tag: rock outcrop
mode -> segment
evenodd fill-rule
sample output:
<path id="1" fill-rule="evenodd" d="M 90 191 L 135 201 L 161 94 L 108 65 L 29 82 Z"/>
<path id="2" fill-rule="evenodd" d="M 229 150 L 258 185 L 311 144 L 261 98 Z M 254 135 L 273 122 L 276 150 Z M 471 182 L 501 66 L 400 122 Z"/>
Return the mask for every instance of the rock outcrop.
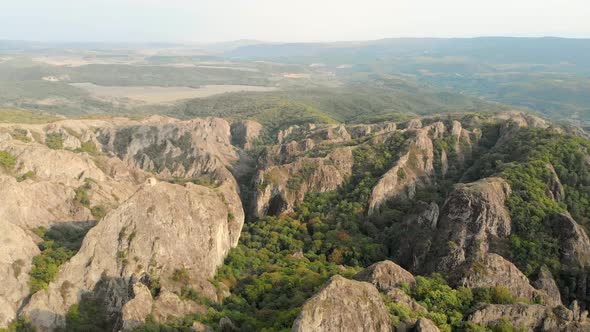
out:
<path id="1" fill-rule="evenodd" d="M 549 169 L 551 176 L 549 180 L 548 185 L 549 190 L 546 192 L 547 196 L 556 201 L 559 202 L 563 201 L 565 198 L 565 190 L 554 168 L 551 164 L 548 164 L 547 167 Z"/>
<path id="2" fill-rule="evenodd" d="M 544 299 L 544 304 L 551 306 L 556 306 L 562 304 L 561 295 L 558 287 L 551 273 L 547 267 L 543 266 L 540 270 L 536 280 L 532 284 L 535 288 L 544 291 L 546 295 Z"/>
<path id="3" fill-rule="evenodd" d="M 532 331 L 588 331 L 590 328 L 590 323 L 585 316 L 581 315 L 578 310 L 569 310 L 562 306 L 553 308 L 542 305 L 533 305 L 520 303 L 506 305 L 496 304 L 491 304 L 483 305 L 467 318 L 470 322 L 487 326 L 493 326 L 505 320 L 515 327 Z"/>
<path id="4" fill-rule="evenodd" d="M 517 298 L 526 300 L 532 302 L 536 300 L 542 300 L 543 303 L 551 303 L 558 306 L 561 302 L 556 303 L 544 291 L 540 291 L 536 289 L 529 283 L 529 279 L 513 264 L 499 255 L 491 253 L 487 253 L 483 258 L 478 259 L 472 263 L 459 282 L 460 285 L 469 288 L 486 288 L 500 286 L 505 287 L 509 290 L 511 294 Z"/>
<path id="5" fill-rule="evenodd" d="M 104 211 L 114 208 L 133 194 L 146 176 L 143 172 L 125 168 L 125 172 L 121 171 L 116 158 L 102 157 L 92 157 L 87 154 L 63 150 L 52 150 L 33 141 L 8 140 L 0 143 L 0 150 L 9 151 L 16 159 L 16 164 L 10 173 L 0 174 L 0 228 L 4 228 L 1 235 L 8 236 L 2 248 L 11 252 L 0 252 L 0 268 L 3 272 L 0 279 L 7 288 L 0 289 L 0 302 L 3 307 L 0 320 L 0 328 L 15 318 L 29 294 L 29 274 L 33 257 L 40 253 L 36 243 L 41 240 L 30 231 L 41 226 L 47 228 L 61 224 L 90 225 L 96 222 L 98 215 L 94 215 L 91 209 L 98 206 Z"/>
<path id="6" fill-rule="evenodd" d="M 164 121 L 159 118 L 150 118 L 138 124 L 116 127 L 102 128 L 98 130 L 97 137 L 102 144 L 102 150 L 112 152 L 130 166 L 148 171 L 155 172 L 164 177 L 174 177 L 195 178 L 203 175 L 215 173 L 219 168 L 226 167 L 233 170 L 232 166 L 241 158 L 237 150 L 232 144 L 230 125 L 226 120 L 216 118 L 196 119 L 185 121 L 171 119 Z M 236 172 L 241 171 L 236 164 Z"/>
<path id="7" fill-rule="evenodd" d="M 254 141 L 259 137 L 262 131 L 263 127 L 260 123 L 250 120 L 246 120 L 237 122 L 231 124 L 231 135 L 233 143 L 243 149 L 248 150 L 252 149 L 254 145 Z"/>
<path id="8" fill-rule="evenodd" d="M 146 184 L 128 200 L 112 211 L 95 227 L 89 231 L 79 252 L 69 261 L 61 267 L 57 280 L 51 283 L 48 290 L 35 293 L 23 311 L 24 315 L 31 318 L 34 324 L 44 330 L 51 330 L 64 324 L 64 316 L 70 306 L 78 302 L 82 294 L 93 291 L 101 281 L 108 280 L 110 297 L 109 312 L 115 316 L 122 311 L 129 324 L 144 319 L 146 311 L 159 318 L 171 315 L 177 316 L 196 311 L 195 305 L 182 300 L 178 297 L 181 287 L 189 287 L 206 297 L 216 300 L 216 290 L 208 281 L 215 273 L 216 269 L 223 261 L 229 249 L 237 244 L 237 237 L 231 238 L 230 229 L 232 224 L 242 225 L 243 221 L 231 216 L 230 210 L 222 197 L 213 189 L 191 184 L 185 186 L 151 182 Z M 153 299 L 145 288 L 134 284 L 158 279 L 160 284 L 160 295 Z M 131 299 L 129 293 L 137 296 Z"/>
<path id="9" fill-rule="evenodd" d="M 413 275 L 398 265 L 391 261 L 383 261 L 374 264 L 352 277 L 356 280 L 370 282 L 380 291 L 386 293 L 395 288 L 402 287 L 405 283 L 408 287 L 415 283 L 415 279 Z"/>
<path id="10" fill-rule="evenodd" d="M 373 189 L 369 203 L 368 213 L 372 214 L 376 212 L 382 204 L 389 200 L 400 197 L 405 198 L 412 198 L 417 188 L 425 186 L 431 182 L 434 171 L 434 149 L 432 139 L 437 138 L 442 138 L 445 128 L 443 122 L 438 122 L 420 129 L 415 129 L 411 128 L 406 130 L 412 130 L 407 134 L 412 135 L 405 149 L 407 152 L 399 157 L 395 165 L 380 178 L 377 184 Z"/>
<path id="11" fill-rule="evenodd" d="M 352 149 L 348 147 L 335 148 L 335 149 L 326 156 L 313 158 L 303 157 L 292 163 L 268 167 L 259 171 L 255 179 L 255 185 L 257 189 L 255 194 L 253 214 L 257 217 L 268 215 L 276 215 L 292 210 L 296 203 L 303 201 L 306 194 L 312 192 L 323 192 L 336 190 L 349 178 L 352 172 L 353 162 Z"/>
<path id="12" fill-rule="evenodd" d="M 579 224 L 578 225 L 568 213 L 555 215 L 551 223 L 553 233 L 559 240 L 562 255 L 561 260 L 561 264 L 571 267 L 590 267 L 590 241 L 586 233 Z"/>
<path id="13" fill-rule="evenodd" d="M 293 326 L 292 331 L 302 332 L 315 331 L 364 331 L 368 332 L 373 331 L 392 332 L 391 318 L 379 293 L 373 285 L 364 282 L 349 280 L 339 276 L 334 276 L 320 291 L 305 303 Z"/>
<path id="14" fill-rule="evenodd" d="M 18 226 L 1 217 L 0 218 L 0 286 L 0 323 L 0 328 L 5 327 L 16 318 L 17 313 L 29 293 L 29 272 L 31 268 L 31 258 L 39 254 L 39 249 L 31 237 L 25 230 Z"/>
<path id="15" fill-rule="evenodd" d="M 426 318 L 422 318 L 417 321 L 417 322 L 414 328 L 415 332 L 438 332 L 440 331 L 436 325 L 430 320 Z"/>
<path id="16" fill-rule="evenodd" d="M 297 141 L 309 139 L 316 142 L 321 142 L 324 144 L 332 144 L 351 140 L 352 138 L 345 126 L 340 124 L 316 126 L 315 124 L 305 124 L 307 125 L 300 126 L 296 125 L 280 131 L 277 135 L 277 140 L 279 144 L 286 143 L 290 141 Z"/>
<path id="17" fill-rule="evenodd" d="M 495 239 L 508 236 L 511 231 L 511 222 L 509 214 L 505 206 L 506 199 L 510 193 L 510 188 L 506 181 L 500 178 L 486 178 L 473 183 L 458 185 L 454 191 L 450 194 L 442 209 L 431 249 L 431 254 L 424 266 L 427 272 L 451 273 L 464 264 L 484 255 L 488 252 L 490 243 Z"/>
<path id="18" fill-rule="evenodd" d="M 111 287 L 107 291 L 114 300 L 111 311 L 120 313 L 122 305 L 129 300 L 134 300 L 124 315 L 139 316 L 144 314 L 133 303 L 139 303 L 157 318 L 168 318 L 170 306 L 173 314 L 196 311 L 193 304 L 187 304 L 176 296 L 178 285 L 163 293 L 149 305 L 140 288 L 135 287 L 141 271 L 169 276 L 171 272 L 143 261 L 139 252 L 143 250 L 164 262 L 160 236 L 154 233 L 140 245 L 139 216 L 156 212 L 169 194 L 190 197 L 195 201 L 185 208 L 185 214 L 178 212 L 175 199 L 166 204 L 170 210 L 159 214 L 176 214 L 180 219 L 174 224 L 197 231 L 199 226 L 207 236 L 195 233 L 193 240 L 173 249 L 179 252 L 191 248 L 193 256 L 186 254 L 187 266 L 179 265 L 179 269 L 195 267 L 189 274 L 191 285 L 205 296 L 215 298 L 215 293 L 208 281 L 231 247 L 237 244 L 244 217 L 237 182 L 234 177 L 250 172 L 247 156 L 231 144 L 233 139 L 228 121 L 213 118 L 184 121 L 157 116 L 140 121 L 118 118 L 107 120 L 64 120 L 45 125 L 0 124 L 1 139 L 0 148 L 16 157 L 16 165 L 10 173 L 0 171 L 0 221 L 12 238 L 20 240 L 7 246 L 13 250 L 0 264 L 7 273 L 5 282 L 11 289 L 0 293 L 0 302 L 5 305 L 1 314 L 0 326 L 4 326 L 21 311 L 31 316 L 42 329 L 63 324 L 63 313 L 86 292 L 93 293 L 104 272 Z M 95 223 L 94 207 L 104 211 L 118 211 L 119 221 L 108 220 L 109 228 L 101 224 L 94 232 L 104 232 L 99 238 L 88 237 L 84 251 L 61 268 L 69 272 L 46 291 L 35 294 L 26 308 L 21 308 L 28 294 L 28 279 L 32 258 L 40 252 L 35 243 L 40 240 L 29 230 L 41 226 L 48 228 L 61 223 Z M 143 170 L 155 173 L 166 180 L 181 177 L 210 187 L 189 185 L 187 191 L 201 194 L 175 194 L 175 186 L 162 183 L 152 187 L 144 185 L 140 193 L 134 194 L 151 175 Z M 102 244 L 121 223 L 124 218 L 139 229 L 132 233 L 136 239 L 123 248 L 125 243 L 111 239 L 108 244 Z M 245 123 L 244 139 L 251 140 L 257 135 L 255 123 Z M 137 211 L 130 205 L 125 205 L 124 211 L 117 209 L 122 203 L 131 204 L 129 198 L 145 195 L 146 202 L 136 202 Z M 198 217 L 218 224 L 181 225 Z M 219 215 L 210 215 L 200 204 L 211 204 Z M 130 251 L 136 250 L 136 255 L 123 258 L 116 255 L 131 255 Z M 151 230 L 172 236 L 173 228 L 163 232 Z M 145 206 L 151 197 L 154 207 Z M 138 293 L 137 299 L 132 296 L 134 287 Z M 19 275 L 17 281 L 7 277 Z M 117 243 L 118 249 L 114 252 L 112 246 Z M 194 261 L 196 256 L 204 261 Z M 169 186 L 165 191 L 157 189 Z"/>
<path id="19" fill-rule="evenodd" d="M 389 133 L 396 131 L 397 127 L 396 123 L 392 122 L 383 122 L 385 123 L 371 124 L 363 124 L 347 126 L 347 129 L 353 139 L 364 137 L 370 135 L 379 135 Z"/>
<path id="20" fill-rule="evenodd" d="M 10 152 L 17 160 L 13 175 L 0 175 L 1 188 L 0 193 L 0 216 L 16 224 L 29 228 L 43 226 L 48 227 L 59 222 L 73 222 L 94 220 L 90 210 L 90 206 L 114 207 L 134 193 L 147 176 L 144 172 L 123 167 L 125 172 L 120 171 L 120 162 L 116 158 L 102 157 L 93 157 L 84 153 L 76 153 L 65 150 L 53 150 L 34 142 L 28 143 L 13 141 L 0 143 L 0 149 Z M 75 201 L 76 190 L 84 186 L 88 197 L 87 205 Z M 31 174 L 19 181 L 18 175 Z"/>

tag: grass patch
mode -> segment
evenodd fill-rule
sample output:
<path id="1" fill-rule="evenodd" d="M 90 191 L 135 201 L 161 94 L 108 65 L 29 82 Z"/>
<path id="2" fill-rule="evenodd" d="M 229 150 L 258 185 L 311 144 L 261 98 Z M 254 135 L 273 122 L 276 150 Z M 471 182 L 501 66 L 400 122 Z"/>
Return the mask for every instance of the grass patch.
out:
<path id="1" fill-rule="evenodd" d="M 8 109 L 0 109 L 0 123 L 9 123 L 32 124 L 40 124 L 54 122 L 60 120 L 60 118 L 55 116 L 43 113 L 27 111 L 26 110 Z"/>
<path id="2" fill-rule="evenodd" d="M 45 143 L 50 149 L 59 150 L 63 149 L 63 147 L 64 139 L 62 135 L 58 133 L 50 133 L 52 134 L 47 134 L 45 141 Z"/>
<path id="3" fill-rule="evenodd" d="M 2 168 L 7 171 L 11 171 L 13 169 L 16 164 L 16 157 L 13 156 L 10 152 L 2 150 L 0 150 L 0 168 Z"/>

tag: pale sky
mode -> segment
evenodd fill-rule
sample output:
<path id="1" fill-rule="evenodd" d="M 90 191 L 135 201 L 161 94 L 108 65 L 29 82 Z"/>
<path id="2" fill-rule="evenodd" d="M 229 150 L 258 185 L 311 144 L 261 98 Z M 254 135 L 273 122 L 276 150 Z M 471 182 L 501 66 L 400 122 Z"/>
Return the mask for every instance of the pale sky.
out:
<path id="1" fill-rule="evenodd" d="M 318 41 L 367 40 L 391 37 L 463 37 L 486 36 L 535 36 L 590 37 L 590 0 L 342 0 L 0 0 L 0 39 L 48 41 L 164 42 L 207 42 L 252 39 L 267 41 Z"/>

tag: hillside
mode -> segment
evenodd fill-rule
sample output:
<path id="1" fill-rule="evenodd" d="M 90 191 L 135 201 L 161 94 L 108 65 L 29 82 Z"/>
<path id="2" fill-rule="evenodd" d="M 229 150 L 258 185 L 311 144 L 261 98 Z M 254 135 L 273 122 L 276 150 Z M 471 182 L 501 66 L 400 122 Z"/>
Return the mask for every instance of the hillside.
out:
<path id="1" fill-rule="evenodd" d="M 1 290 L 0 324 L 10 330 L 71 331 L 204 331 L 210 328 L 222 331 L 338 330 L 393 331 L 488 331 L 537 330 L 586 331 L 590 326 L 585 312 L 589 302 L 585 288 L 590 260 L 588 200 L 590 196 L 589 155 L 590 141 L 571 130 L 524 112 L 450 113 L 367 123 L 340 123 L 336 116 L 315 124 L 315 119 L 300 117 L 297 125 L 289 126 L 289 119 L 259 124 L 247 116 L 229 121 L 219 118 L 180 120 L 157 115 L 137 120 L 122 118 L 60 120 L 43 123 L 42 118 L 25 123 L 0 123 L 0 199 L 0 225 L 6 246 L 0 252 L 1 279 L 8 287 Z"/>

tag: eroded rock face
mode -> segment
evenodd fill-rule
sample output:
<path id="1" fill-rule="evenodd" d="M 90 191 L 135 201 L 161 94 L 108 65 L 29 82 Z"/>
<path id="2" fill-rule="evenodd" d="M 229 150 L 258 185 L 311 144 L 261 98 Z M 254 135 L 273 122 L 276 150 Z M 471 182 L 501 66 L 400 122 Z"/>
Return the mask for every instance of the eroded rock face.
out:
<path id="1" fill-rule="evenodd" d="M 542 305 L 533 305 L 521 303 L 516 303 L 508 305 L 492 304 L 483 305 L 468 317 L 468 321 L 487 326 L 492 326 L 499 323 L 504 319 L 516 327 L 523 328 L 527 330 L 536 331 L 588 331 L 590 324 L 586 318 L 576 317 L 572 311 L 560 306 L 553 308 Z"/>
<path id="2" fill-rule="evenodd" d="M 211 174 L 221 167 L 229 167 L 239 159 L 238 151 L 231 143 L 231 137 L 230 124 L 225 120 L 216 118 L 196 119 L 185 121 L 172 120 L 162 123 L 151 118 L 141 123 L 119 127 L 99 129 L 97 137 L 102 144 L 103 150 L 112 152 L 130 166 L 148 171 L 156 172 L 165 177 L 198 177 L 204 174 Z"/>
<path id="3" fill-rule="evenodd" d="M 114 313 L 120 312 L 124 304 L 131 300 L 130 305 L 125 312 L 129 316 L 140 315 L 133 299 L 128 298 L 129 289 L 137 289 L 138 302 L 145 303 L 149 298 L 144 288 L 138 288 L 133 285 L 147 278 L 160 280 L 162 294 L 153 301 L 151 312 L 158 318 L 175 314 L 181 315 L 195 309 L 193 304 L 187 304 L 176 295 L 182 286 L 191 287 L 200 294 L 215 300 L 216 292 L 208 280 L 214 276 L 216 269 L 223 261 L 228 251 L 238 241 L 230 236 L 231 224 L 236 223 L 240 228 L 243 221 L 230 217 L 230 211 L 223 199 L 215 190 L 191 184 L 184 186 L 151 182 L 146 184 L 133 196 L 110 213 L 88 233 L 79 252 L 68 262 L 61 267 L 57 280 L 49 285 L 48 290 L 36 293 L 23 311 L 24 315 L 31 318 L 34 324 L 44 330 L 51 330 L 64 324 L 64 315 L 71 306 L 79 301 L 81 294 L 93 291 L 99 282 L 106 279 L 115 281 L 109 285 L 111 294 L 109 312 Z M 176 314 L 167 308 L 178 308 Z M 180 272 L 183 278 L 173 277 Z"/>
<path id="4" fill-rule="evenodd" d="M 414 328 L 415 332 L 438 332 L 440 331 L 436 325 L 430 320 L 426 318 L 422 318 L 417 321 L 417 322 Z"/>
<path id="5" fill-rule="evenodd" d="M 292 163 L 268 167 L 258 172 L 255 182 L 257 190 L 255 194 L 255 204 L 253 213 L 257 218 L 266 215 L 277 215 L 281 213 L 291 211 L 296 203 L 302 202 L 306 194 L 310 192 L 323 192 L 336 190 L 351 176 L 353 163 L 352 149 L 348 146 L 335 149 L 325 157 L 309 158 L 303 157 Z"/>
<path id="6" fill-rule="evenodd" d="M 417 201 L 416 206 L 412 212 L 404 221 L 404 223 L 416 225 L 426 228 L 432 229 L 436 228 L 439 216 L 439 209 L 438 205 L 434 202 L 427 203 L 422 201 Z"/>
<path id="7" fill-rule="evenodd" d="M 458 284 L 470 288 L 486 288 L 500 286 L 506 287 L 513 296 L 533 302 L 537 299 L 542 299 L 544 303 L 552 302 L 550 297 L 544 291 L 540 291 L 531 286 L 527 277 L 513 264 L 499 255 L 491 253 L 487 253 L 484 257 L 473 262 L 467 272 L 466 271 Z M 561 304 L 561 302 L 553 304 L 556 305 Z"/>
<path id="8" fill-rule="evenodd" d="M 569 214 L 560 214 L 555 216 L 551 223 L 554 233 L 560 241 L 562 252 L 561 262 L 567 266 L 578 267 L 586 267 L 590 266 L 590 241 L 586 233 L 579 224 L 576 223 Z"/>
<path id="9" fill-rule="evenodd" d="M 0 328 L 5 327 L 15 318 L 19 309 L 29 292 L 29 272 L 31 268 L 31 259 L 40 252 L 36 244 L 28 233 L 20 227 L 0 217 L 0 286 L 0 324 Z"/>
<path id="10" fill-rule="evenodd" d="M 133 298 L 124 305 L 121 312 L 122 326 L 122 330 L 132 330 L 140 326 L 145 320 L 152 310 L 153 300 L 152 295 L 148 287 L 142 283 L 139 282 L 132 285 L 133 294 Z"/>
<path id="11" fill-rule="evenodd" d="M 487 253 L 489 249 L 490 242 L 495 238 L 508 236 L 511 231 L 511 221 L 505 205 L 506 198 L 510 193 L 510 188 L 506 181 L 500 178 L 486 178 L 476 182 L 457 186 L 455 190 L 449 196 L 441 212 L 429 258 L 425 265 L 426 271 L 444 273 L 450 273 L 465 263 Z"/>
<path id="12" fill-rule="evenodd" d="M 412 285 L 415 283 L 415 279 L 413 275 L 398 265 L 391 261 L 383 261 L 374 264 L 362 271 L 356 274 L 353 278 L 356 280 L 369 282 L 375 286 L 380 291 L 386 293 L 394 288 L 401 287 L 405 284 L 408 285 Z"/>
<path id="13" fill-rule="evenodd" d="M 260 123 L 250 120 L 246 120 L 237 122 L 231 124 L 231 134 L 234 144 L 246 150 L 252 149 L 255 140 L 258 138 L 262 131 L 263 127 Z"/>
<path id="14" fill-rule="evenodd" d="M 114 158 L 101 157 L 102 163 L 86 154 L 81 154 L 63 150 L 52 150 L 33 141 L 25 142 L 11 140 L 0 143 L 0 150 L 9 151 L 16 159 L 16 165 L 11 173 L 0 174 L 0 221 L 3 235 L 9 236 L 4 243 L 3 248 L 11 251 L 0 254 L 6 256 L 0 259 L 0 269 L 3 271 L 0 280 L 9 287 L 0 289 L 0 299 L 3 309 L 0 327 L 14 319 L 29 293 L 29 274 L 33 257 L 40 253 L 36 243 L 41 240 L 30 231 L 41 226 L 47 228 L 60 224 L 87 225 L 96 223 L 96 218 L 91 212 L 91 207 L 99 206 L 106 210 L 112 209 L 134 193 L 145 176 L 142 171 L 130 170 L 126 172 L 108 172 L 96 165 L 118 165 Z M 76 192 L 83 186 L 88 200 L 84 205 L 76 199 Z M 14 281 L 11 276 L 19 275 Z M 18 178 L 30 173 L 28 177 Z"/>
<path id="15" fill-rule="evenodd" d="M 496 145 L 500 145 L 512 139 L 516 134 L 521 127 L 544 128 L 548 128 L 551 124 L 545 120 L 531 114 L 519 112 L 509 112 L 501 114 L 495 116 L 496 119 L 501 120 L 500 131 L 500 137 L 496 144 Z"/>
<path id="16" fill-rule="evenodd" d="M 105 156 L 94 158 L 86 154 L 81 154 L 63 150 L 52 150 L 43 145 L 32 142 L 28 143 L 13 140 L 8 142 L 0 143 L 0 150 L 8 151 L 16 158 L 15 175 L 32 174 L 30 178 L 20 182 L 12 175 L 0 175 L 1 188 L 0 193 L 0 216 L 10 220 L 14 223 L 29 228 L 43 226 L 47 227 L 62 222 L 77 222 L 94 220 L 89 208 L 74 201 L 75 191 L 87 183 L 90 188 L 86 190 L 91 205 L 101 205 L 107 208 L 114 207 L 134 193 L 147 176 L 142 171 L 126 169 L 126 173 L 112 171 L 110 175 L 106 168 L 114 169 L 118 164 L 116 158 L 110 158 Z M 101 169 L 98 165 L 112 166 Z"/>
<path id="17" fill-rule="evenodd" d="M 565 197 L 565 191 L 563 186 L 554 168 L 550 163 L 547 166 L 551 174 L 548 185 L 549 189 L 546 194 L 552 199 L 558 202 L 564 201 Z"/>
<path id="18" fill-rule="evenodd" d="M 544 299 L 544 304 L 551 306 L 556 306 L 562 304 L 560 292 L 558 287 L 551 273 L 548 268 L 544 266 L 541 268 L 536 280 L 532 283 L 534 287 L 545 292 L 546 296 Z"/>
<path id="19" fill-rule="evenodd" d="M 373 134 L 374 135 L 379 135 L 389 133 L 396 131 L 397 127 L 396 123 L 392 122 L 383 122 L 385 123 L 371 124 L 366 124 L 352 125 L 346 127 L 352 138 L 358 138 Z"/>
<path id="20" fill-rule="evenodd" d="M 349 280 L 339 276 L 334 276 L 325 287 L 305 303 L 293 326 L 292 331 L 304 332 L 313 331 L 373 331 L 392 332 L 392 323 L 389 314 L 376 288 L 371 284 L 364 282 Z"/>
<path id="21" fill-rule="evenodd" d="M 159 214 L 177 215 L 176 226 L 194 219 L 205 210 L 200 204 L 210 204 L 221 215 L 201 214 L 200 218 L 219 221 L 219 225 L 197 224 L 207 236 L 195 233 L 186 249 L 168 248 L 179 252 L 192 248 L 194 255 L 186 254 L 189 263 L 199 267 L 190 272 L 191 285 L 205 296 L 216 297 L 208 280 L 231 246 L 236 246 L 240 233 L 244 215 L 234 174 L 239 175 L 245 172 L 244 155 L 232 143 L 229 124 L 224 120 L 211 118 L 185 121 L 155 116 L 141 121 L 117 118 L 108 121 L 86 120 L 66 120 L 44 125 L 0 124 L 0 131 L 3 138 L 0 147 L 16 157 L 17 162 L 10 174 L 0 171 L 0 221 L 9 220 L 11 238 L 20 239 L 17 247 L 5 246 L 13 251 L 0 265 L 7 272 L 6 276 L 19 274 L 18 280 L 4 280 L 11 290 L 0 292 L 0 302 L 4 303 L 0 327 L 16 318 L 28 293 L 28 279 L 32 258 L 40 252 L 34 243 L 40 240 L 29 230 L 41 226 L 48 227 L 63 223 L 96 223 L 90 208 L 98 206 L 107 211 L 114 210 L 133 196 L 150 175 L 141 169 L 159 173 L 160 177 L 167 178 L 177 176 L 196 178 L 199 183 L 205 182 L 211 189 L 193 185 L 189 193 L 199 188 L 209 193 L 194 197 L 190 206 L 184 206 L 187 215 L 178 211 L 173 199 L 166 204 L 170 210 Z M 103 275 L 108 279 L 106 292 L 111 299 L 110 310 L 115 313 L 132 297 L 133 289 L 141 278 L 140 273 L 171 274 L 166 265 L 154 267 L 141 258 L 141 251 L 164 261 L 175 262 L 156 255 L 167 255 L 160 247 L 159 235 L 152 234 L 139 246 L 142 232 L 131 233 L 136 239 L 127 243 L 128 249 L 123 248 L 125 241 L 106 240 L 124 219 L 139 227 L 141 211 L 158 212 L 146 205 L 151 197 L 155 206 L 161 206 L 159 199 L 166 201 L 166 191 L 157 190 L 167 184 L 157 184 L 152 194 L 161 197 L 157 199 L 145 193 L 147 185 L 141 189 L 146 200 L 135 211 L 129 204 L 125 208 L 129 216 L 120 215 L 118 221 L 107 230 L 102 225 L 96 230 L 103 232 L 100 237 L 87 239 L 90 252 L 79 253 L 87 258 L 85 263 L 75 259 L 61 267 L 70 271 L 46 292 L 36 294 L 25 311 L 36 318 L 37 326 L 51 328 L 63 324 L 63 315 L 70 305 L 77 302 L 83 292 L 92 292 Z M 196 312 L 194 305 L 175 298 L 178 286 L 169 285 L 170 291 L 166 291 L 150 305 L 146 305 L 155 317 L 166 319 L 171 309 L 178 314 Z M 47 147 L 50 136 L 60 138 L 63 149 L 53 150 Z M 255 124 L 247 123 L 245 137 L 251 140 L 255 135 Z M 93 147 L 99 152 L 90 154 L 75 149 Z M 78 190 L 83 190 L 86 201 L 82 204 L 77 195 Z M 147 300 L 139 296 L 134 303 L 145 304 Z M 200 261 L 193 260 L 200 253 L 207 257 Z M 136 255 L 122 258 L 116 255 L 131 255 L 134 250 Z M 115 252 L 111 246 L 120 241 Z M 17 176 L 31 174 L 18 181 Z M 199 213 L 193 210 L 200 205 Z M 168 194 L 176 195 L 172 189 Z"/>
<path id="22" fill-rule="evenodd" d="M 308 139 L 310 139 L 316 142 L 322 142 L 325 144 L 337 143 L 351 140 L 351 136 L 344 125 L 339 124 L 335 125 L 327 125 L 317 126 L 314 124 L 305 124 L 307 125 L 300 126 L 296 125 L 280 131 L 277 135 L 278 144 L 286 143 L 290 141 L 298 141 Z"/>
<path id="23" fill-rule="evenodd" d="M 434 170 L 433 164 L 434 158 L 433 138 L 442 138 L 445 129 L 443 122 L 438 122 L 420 129 L 413 130 L 407 146 L 407 152 L 401 156 L 392 168 L 383 175 L 373 189 L 369 203 L 368 213 L 372 214 L 376 212 L 382 204 L 389 200 L 400 197 L 412 198 L 417 188 L 422 187 L 430 183 Z"/>

